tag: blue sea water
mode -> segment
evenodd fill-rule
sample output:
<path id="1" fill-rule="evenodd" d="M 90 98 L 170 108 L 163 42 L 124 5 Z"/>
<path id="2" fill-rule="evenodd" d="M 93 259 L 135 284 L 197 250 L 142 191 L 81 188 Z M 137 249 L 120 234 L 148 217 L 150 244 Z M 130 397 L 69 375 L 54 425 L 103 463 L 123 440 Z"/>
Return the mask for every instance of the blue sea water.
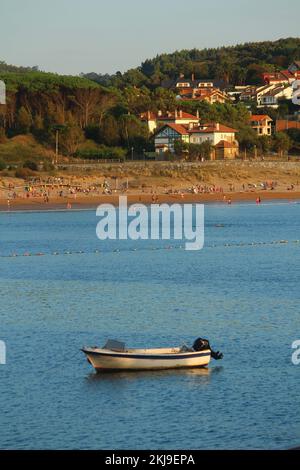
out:
<path id="1" fill-rule="evenodd" d="M 259 206 L 247 204 L 205 206 L 205 245 L 203 250 L 190 252 L 180 248 L 180 242 L 122 241 L 98 241 L 95 231 L 98 220 L 94 211 L 71 212 L 0 213 L 0 340 L 5 341 L 7 349 L 7 364 L 0 366 L 0 449 L 284 449 L 300 444 L 300 367 L 291 362 L 293 340 L 300 339 L 299 290 L 300 232 L 300 204 L 269 203 Z M 213 347 L 224 352 L 224 361 L 210 363 L 208 370 L 191 370 L 129 373 L 95 374 L 80 350 L 81 345 L 103 345 L 108 337 L 123 340 L 131 347 L 172 346 L 191 342 L 199 336 L 208 337 Z M 9 256 L 16 255 L 44 253 L 43 256 Z M 289 243 L 271 243 L 282 239 Z"/>

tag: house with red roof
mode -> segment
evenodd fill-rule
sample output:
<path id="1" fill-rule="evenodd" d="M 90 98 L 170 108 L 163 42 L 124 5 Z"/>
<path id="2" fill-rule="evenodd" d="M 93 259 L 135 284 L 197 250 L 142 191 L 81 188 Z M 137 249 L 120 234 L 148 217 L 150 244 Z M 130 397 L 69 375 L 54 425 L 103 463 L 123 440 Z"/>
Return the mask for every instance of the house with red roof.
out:
<path id="1" fill-rule="evenodd" d="M 254 86 L 236 87 L 234 92 L 236 97 L 241 101 L 248 102 L 252 101 L 256 102 L 258 108 L 269 107 L 276 109 L 279 107 L 281 98 L 282 99 L 292 100 L 293 91 L 292 86 L 288 83 L 281 83 L 277 84 L 276 83 L 263 85 L 258 87 Z"/>
<path id="2" fill-rule="evenodd" d="M 214 80 L 212 79 L 195 79 L 195 74 L 192 74 L 190 79 L 185 77 L 183 73 L 180 76 L 175 82 L 172 86 L 172 88 L 178 91 L 181 89 L 191 89 L 189 90 L 200 88 L 213 88 L 214 86 Z"/>
<path id="3" fill-rule="evenodd" d="M 174 145 L 177 140 L 189 144 L 199 145 L 208 141 L 212 147 L 211 159 L 232 159 L 237 157 L 239 153 L 239 147 L 236 138 L 236 134 L 237 130 L 219 123 L 200 123 L 196 124 L 190 123 L 188 125 L 172 124 L 166 124 L 156 132 L 154 137 L 156 153 L 163 155 L 166 152 L 174 153 Z"/>
<path id="4" fill-rule="evenodd" d="M 155 147 L 155 152 L 162 155 L 166 152 L 174 152 L 174 145 L 176 141 L 181 141 L 185 143 L 189 143 L 189 136 L 188 127 L 180 124 L 171 123 L 167 123 L 155 133 L 154 137 Z"/>
<path id="5" fill-rule="evenodd" d="M 263 78 L 266 84 L 271 85 L 291 85 L 295 80 L 300 79 L 300 61 L 294 61 L 289 67 L 287 70 L 282 70 L 278 72 L 266 73 L 263 74 Z"/>
<path id="6" fill-rule="evenodd" d="M 168 111 L 164 113 L 161 111 L 156 112 L 152 112 L 148 111 L 140 115 L 140 118 L 142 121 L 147 123 L 150 134 L 151 133 L 155 132 L 157 128 L 161 127 L 165 124 L 169 123 L 173 124 L 184 125 L 191 123 L 195 124 L 199 123 L 200 120 L 198 112 L 196 116 L 185 112 L 181 110 L 177 110 L 170 112 Z"/>
<path id="7" fill-rule="evenodd" d="M 267 115 L 264 114 L 260 115 L 251 115 L 249 118 L 250 123 L 252 128 L 256 131 L 259 136 L 263 136 L 265 135 L 270 136 L 272 133 L 272 126 L 273 120 Z"/>
<path id="8" fill-rule="evenodd" d="M 177 98 L 178 100 L 189 101 L 205 101 L 210 104 L 231 102 L 231 98 L 224 92 L 216 88 L 212 88 L 204 87 L 205 88 L 191 89 L 193 90 L 187 89 L 180 90 L 179 96 L 178 94 Z"/>
<path id="9" fill-rule="evenodd" d="M 284 70 L 280 72 L 269 73 L 265 73 L 263 74 L 263 78 L 266 84 L 269 85 L 280 85 L 291 84 L 295 79 L 294 74 L 290 72 L 288 71 L 290 70 Z"/>
<path id="10" fill-rule="evenodd" d="M 230 101 L 230 97 L 223 91 L 218 88 L 215 83 L 215 80 L 207 79 L 195 79 L 195 75 L 193 73 L 191 79 L 186 78 L 182 75 L 176 80 L 172 88 L 173 88 L 177 95 L 177 100 L 192 101 L 206 101 L 211 104 L 216 103 L 224 103 Z"/>

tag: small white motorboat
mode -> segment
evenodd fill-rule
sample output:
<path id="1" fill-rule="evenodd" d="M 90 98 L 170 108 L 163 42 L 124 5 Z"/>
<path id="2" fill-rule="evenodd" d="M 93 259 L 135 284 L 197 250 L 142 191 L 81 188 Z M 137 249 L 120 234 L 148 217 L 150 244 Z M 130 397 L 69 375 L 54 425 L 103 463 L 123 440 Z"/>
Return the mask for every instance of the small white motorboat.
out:
<path id="1" fill-rule="evenodd" d="M 214 352 L 211 348 L 208 340 L 198 338 L 194 343 L 191 349 L 187 346 L 168 348 L 142 349 L 129 349 L 125 347 L 125 343 L 109 339 L 103 348 L 93 347 L 83 347 L 82 350 L 86 356 L 89 363 L 99 372 L 108 371 L 131 370 L 155 370 L 185 368 L 196 368 L 205 367 L 209 364 L 211 357 L 217 360 L 222 359 L 223 354 L 219 352 Z"/>

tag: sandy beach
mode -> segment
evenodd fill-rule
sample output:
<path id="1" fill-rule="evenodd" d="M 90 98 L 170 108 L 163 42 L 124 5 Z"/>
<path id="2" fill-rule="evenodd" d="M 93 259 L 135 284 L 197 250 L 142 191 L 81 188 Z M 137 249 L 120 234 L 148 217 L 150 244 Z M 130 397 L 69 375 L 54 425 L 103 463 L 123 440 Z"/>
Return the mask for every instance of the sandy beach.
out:
<path id="1" fill-rule="evenodd" d="M 235 192 L 213 193 L 191 194 L 156 194 L 157 198 L 155 202 L 159 204 L 164 203 L 172 204 L 173 203 L 220 203 L 225 204 L 243 202 L 247 202 L 256 203 L 257 198 L 261 198 L 261 203 L 278 200 L 292 202 L 300 201 L 300 191 L 249 191 L 247 192 Z M 13 199 L 9 200 L 9 206 L 6 199 L 0 199 L 0 211 L 22 211 L 27 210 L 31 211 L 35 210 L 39 211 L 54 210 L 96 209 L 98 205 L 105 203 L 115 205 L 119 205 L 119 196 L 124 194 L 119 194 L 93 196 L 89 195 L 77 195 L 76 200 L 72 197 L 54 197 L 49 199 L 49 202 L 44 202 L 43 197 L 38 197 L 26 199 Z M 141 193 L 126 193 L 128 204 L 140 203 L 147 204 L 153 203 L 152 195 Z"/>
<path id="2" fill-rule="evenodd" d="M 245 201 L 255 203 L 258 197 L 263 202 L 273 200 L 295 201 L 300 199 L 300 164 L 292 162 L 259 162 L 234 161 L 230 162 L 209 162 L 201 163 L 155 162 L 145 164 L 138 162 L 112 165 L 104 164 L 98 168 L 94 168 L 92 173 L 71 169 L 59 172 L 54 176 L 43 174 L 26 180 L 13 177 L 0 177 L 0 211 L 35 210 L 69 210 L 94 208 L 103 203 L 119 205 L 119 195 L 127 196 L 129 204 L 138 203 L 149 204 L 154 203 L 225 203 L 233 203 Z"/>

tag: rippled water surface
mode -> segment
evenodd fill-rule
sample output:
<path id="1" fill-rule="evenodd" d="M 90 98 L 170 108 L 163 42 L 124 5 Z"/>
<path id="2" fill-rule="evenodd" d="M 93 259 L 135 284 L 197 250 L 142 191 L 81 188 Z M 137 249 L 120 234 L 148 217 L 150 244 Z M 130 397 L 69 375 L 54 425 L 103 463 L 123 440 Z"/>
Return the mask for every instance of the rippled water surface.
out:
<path id="1" fill-rule="evenodd" d="M 284 448 L 300 444 L 300 367 L 291 364 L 292 342 L 300 338 L 299 289 L 300 204 L 267 204 L 260 206 L 243 204 L 230 206 L 206 205 L 205 248 L 198 252 L 186 252 L 178 242 L 124 241 L 98 241 L 95 234 L 97 220 L 94 211 L 0 214 L 0 337 L 7 345 L 7 364 L 0 367 L 0 448 L 35 449 L 99 449 L 143 449 Z M 102 345 L 108 337 L 118 338 L 133 347 L 168 346 L 190 343 L 198 336 L 208 337 L 214 347 L 224 352 L 224 361 L 212 362 L 208 370 L 196 370 L 96 375 L 79 350 L 83 344 Z M 43 256 L 8 256 L 13 255 L 44 253 Z M 289 243 L 270 243 L 286 239 Z"/>

